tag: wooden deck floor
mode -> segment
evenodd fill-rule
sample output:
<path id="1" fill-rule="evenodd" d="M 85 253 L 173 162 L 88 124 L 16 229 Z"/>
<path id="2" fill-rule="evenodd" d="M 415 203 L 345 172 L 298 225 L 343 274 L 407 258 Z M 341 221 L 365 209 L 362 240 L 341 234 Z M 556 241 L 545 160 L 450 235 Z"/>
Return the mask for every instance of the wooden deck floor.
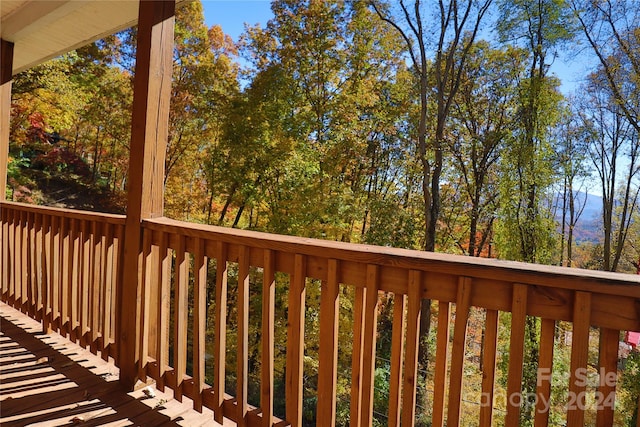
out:
<path id="1" fill-rule="evenodd" d="M 41 324 L 0 302 L 0 426 L 56 426 L 65 425 L 118 426 L 125 425 L 148 426 L 217 426 L 210 411 L 206 409 L 201 414 L 191 409 L 191 402 L 186 398 L 183 403 L 173 400 L 171 394 L 160 392 L 154 388 L 155 397 L 146 396 L 142 387 L 136 391 L 126 394 L 119 386 L 117 368 L 56 333 L 43 334 Z"/>

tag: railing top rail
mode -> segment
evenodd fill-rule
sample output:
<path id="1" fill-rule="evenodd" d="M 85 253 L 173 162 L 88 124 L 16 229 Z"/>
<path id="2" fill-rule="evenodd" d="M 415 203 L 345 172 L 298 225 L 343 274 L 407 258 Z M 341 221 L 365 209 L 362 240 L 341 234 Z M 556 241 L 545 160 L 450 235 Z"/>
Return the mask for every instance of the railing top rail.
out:
<path id="1" fill-rule="evenodd" d="M 486 279 L 495 279 L 517 283 L 640 298 L 640 276 L 636 275 L 543 265 L 464 256 L 368 245 L 348 243 L 265 233 L 184 222 L 163 217 L 143 221 L 143 226 L 148 229 L 210 240 L 218 240 L 228 243 L 324 258 L 433 272 Z"/>
<path id="2" fill-rule="evenodd" d="M 0 209 L 5 208 L 10 208 L 23 211 L 54 216 L 93 221 L 115 224 L 124 225 L 126 216 L 125 215 L 104 213 L 87 211 L 64 208 L 51 207 L 38 205 L 34 205 L 25 203 L 8 201 L 0 201 Z"/>

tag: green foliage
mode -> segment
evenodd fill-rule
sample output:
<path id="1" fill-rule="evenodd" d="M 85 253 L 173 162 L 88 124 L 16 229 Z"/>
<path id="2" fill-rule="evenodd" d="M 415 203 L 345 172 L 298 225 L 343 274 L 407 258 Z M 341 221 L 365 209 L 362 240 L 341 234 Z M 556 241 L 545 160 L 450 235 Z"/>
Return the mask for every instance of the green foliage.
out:
<path id="1" fill-rule="evenodd" d="M 577 30 L 577 23 L 567 0 L 541 0 L 534 3 L 528 0 L 498 0 L 498 6 L 501 16 L 497 23 L 497 28 L 502 42 L 513 41 L 524 44 L 531 52 L 538 51 L 542 53 L 550 47 L 560 47 L 562 43 L 569 41 L 574 37 Z"/>
<path id="2" fill-rule="evenodd" d="M 212 159 L 212 175 L 219 176 L 218 189 L 227 196 L 217 222 L 224 223 L 227 212 L 234 203 L 242 213 L 249 211 L 263 219 L 248 226 L 277 232 L 349 241 L 356 238 L 356 230 L 366 231 L 368 201 L 377 190 L 369 180 L 371 171 L 387 167 L 378 154 L 400 123 L 390 112 L 398 111 L 407 94 L 396 89 L 395 75 L 406 68 L 397 56 L 398 48 L 394 38 L 380 31 L 380 24 L 362 3 L 277 1 L 273 3 L 274 19 L 264 28 L 251 28 L 243 42 L 243 52 L 255 65 L 250 71 L 252 79 L 239 102 L 234 104 L 223 134 L 222 142 Z"/>
<path id="3" fill-rule="evenodd" d="M 8 179 L 14 179 L 18 177 L 21 169 L 29 167 L 30 161 L 28 158 L 24 157 L 15 158 L 9 157 L 8 162 L 8 166 L 7 173 Z"/>
<path id="4" fill-rule="evenodd" d="M 453 129 L 448 147 L 452 157 L 451 166 L 444 171 L 449 184 L 442 187 L 443 206 L 442 219 L 444 225 L 440 237 L 441 247 L 446 247 L 445 238 L 454 246 L 448 250 L 475 256 L 487 256 L 494 232 L 493 226 L 500 201 L 499 186 L 503 176 L 500 170 L 500 160 L 509 149 L 510 134 L 515 131 L 518 103 L 517 92 L 525 68 L 526 52 L 522 49 L 510 47 L 500 49 L 492 48 L 487 42 L 481 41 L 471 46 L 464 64 L 459 92 L 454 101 L 449 125 Z"/>
<path id="5" fill-rule="evenodd" d="M 621 397 L 620 402 L 622 411 L 626 416 L 628 427 L 636 426 L 638 421 L 637 418 L 640 411 L 639 403 L 640 401 L 640 351 L 637 350 L 630 353 L 629 357 L 625 360 L 619 387 Z"/>
<path id="6" fill-rule="evenodd" d="M 549 192 L 554 175 L 552 159 L 553 151 L 548 135 L 550 130 L 557 120 L 557 107 L 561 98 L 556 88 L 555 80 L 544 80 L 536 91 L 536 116 L 527 116 L 536 122 L 535 128 L 531 129 L 526 121 L 521 123 L 521 132 L 515 132 L 508 142 L 508 148 L 501 159 L 502 177 L 500 185 L 501 197 L 501 215 L 498 221 L 497 241 L 501 257 L 528 262 L 547 263 L 551 262 L 555 241 L 554 220 L 550 210 L 544 209 L 546 199 L 554 196 Z M 520 93 L 520 107 L 526 112 L 531 102 L 533 81 L 526 79 L 524 88 Z M 525 118 L 527 113 L 521 113 Z"/>

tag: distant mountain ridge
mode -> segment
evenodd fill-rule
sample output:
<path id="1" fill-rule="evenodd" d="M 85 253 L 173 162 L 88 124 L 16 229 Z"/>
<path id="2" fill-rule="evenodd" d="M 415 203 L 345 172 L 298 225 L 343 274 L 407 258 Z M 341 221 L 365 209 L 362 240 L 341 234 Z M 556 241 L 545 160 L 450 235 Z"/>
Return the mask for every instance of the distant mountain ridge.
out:
<path id="1" fill-rule="evenodd" d="M 603 225 L 602 216 L 602 205 L 603 201 L 602 197 L 584 192 L 576 192 L 576 211 L 579 212 L 584 203 L 584 208 L 577 221 L 574 231 L 574 239 L 577 244 L 586 242 L 595 243 L 599 242 L 601 239 Z M 562 222 L 562 194 L 556 194 L 556 219 L 560 225 Z"/>

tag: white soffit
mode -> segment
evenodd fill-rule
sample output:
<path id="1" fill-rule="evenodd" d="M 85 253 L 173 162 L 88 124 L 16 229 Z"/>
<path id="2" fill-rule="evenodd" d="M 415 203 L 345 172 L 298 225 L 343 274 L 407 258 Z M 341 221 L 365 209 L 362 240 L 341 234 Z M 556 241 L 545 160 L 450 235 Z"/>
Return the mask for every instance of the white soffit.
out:
<path id="1" fill-rule="evenodd" d="M 139 0 L 0 0 L 0 38 L 14 43 L 14 55 L 13 68 L 14 74 L 104 37 L 134 25 L 137 21 Z"/>

